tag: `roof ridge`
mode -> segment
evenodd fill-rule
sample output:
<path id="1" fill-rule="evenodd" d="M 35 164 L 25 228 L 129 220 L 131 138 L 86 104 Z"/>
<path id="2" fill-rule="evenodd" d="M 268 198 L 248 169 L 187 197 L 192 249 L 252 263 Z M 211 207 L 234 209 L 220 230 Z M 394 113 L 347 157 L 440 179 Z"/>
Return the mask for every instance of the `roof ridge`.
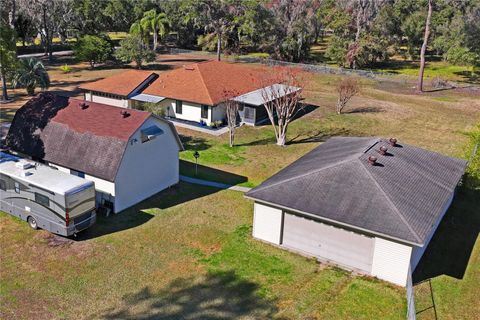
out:
<path id="1" fill-rule="evenodd" d="M 368 175 L 375 185 L 386 199 L 388 204 L 399 217 L 401 220 L 412 234 L 417 240 L 420 244 L 421 243 L 421 239 L 417 233 L 410 225 L 403 215 L 398 209 L 387 194 L 376 180 L 369 170 L 365 167 L 365 163 L 359 159 L 355 159 L 360 163 L 360 165 L 363 169 Z"/>
<path id="2" fill-rule="evenodd" d="M 198 72 L 199 72 L 201 81 L 206 91 L 210 101 L 209 101 L 212 106 L 214 104 L 213 101 L 210 91 L 209 91 L 204 79 L 203 75 L 199 67 L 198 68 L 199 63 L 196 63 Z M 203 61 L 206 62 L 208 61 Z"/>
<path id="3" fill-rule="evenodd" d="M 291 181 L 300 178 L 304 177 L 308 175 L 317 173 L 325 169 L 331 168 L 357 159 L 356 156 L 351 156 L 348 158 L 343 160 L 317 169 L 311 170 L 302 174 L 279 181 L 270 185 L 258 188 L 259 187 L 252 189 L 253 193 L 257 191 L 264 190 L 275 186 L 279 184 Z M 290 166 L 287 166 L 284 170 L 288 168 Z"/>

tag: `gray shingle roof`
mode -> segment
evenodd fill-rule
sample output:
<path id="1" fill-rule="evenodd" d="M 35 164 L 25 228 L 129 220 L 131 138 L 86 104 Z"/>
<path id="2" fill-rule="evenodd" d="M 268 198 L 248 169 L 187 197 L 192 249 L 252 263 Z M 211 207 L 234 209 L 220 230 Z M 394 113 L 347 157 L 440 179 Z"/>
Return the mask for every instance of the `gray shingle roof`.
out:
<path id="1" fill-rule="evenodd" d="M 329 140 L 276 174 L 257 187 L 246 193 L 247 197 L 305 213 L 375 234 L 380 234 L 410 243 L 423 245 L 435 224 L 443 212 L 465 170 L 467 161 L 453 158 L 405 144 L 390 145 L 387 140 L 375 138 L 336 137 Z M 377 165 L 372 165 L 368 163 L 369 156 L 377 157 Z M 378 150 L 383 146 L 388 148 L 387 155 L 381 155 Z"/>

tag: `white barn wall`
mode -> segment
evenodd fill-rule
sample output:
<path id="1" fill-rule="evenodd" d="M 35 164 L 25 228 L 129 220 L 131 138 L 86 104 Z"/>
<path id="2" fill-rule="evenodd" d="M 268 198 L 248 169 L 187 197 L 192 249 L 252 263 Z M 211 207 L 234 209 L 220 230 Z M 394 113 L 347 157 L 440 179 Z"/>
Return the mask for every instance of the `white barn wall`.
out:
<path id="1" fill-rule="evenodd" d="M 283 214 L 281 209 L 279 209 L 264 205 L 259 203 L 255 203 L 254 206 L 253 236 L 258 239 L 266 241 L 274 244 L 279 245 L 281 241 L 281 236 L 283 220 Z"/>
<path id="2" fill-rule="evenodd" d="M 115 194 L 115 183 L 102 179 L 86 174 L 85 175 L 85 179 L 94 182 L 96 191 L 97 191 L 96 198 L 97 203 L 101 203 L 101 200 L 104 199 L 112 201 Z M 49 163 L 49 165 L 56 168 L 60 171 L 71 174 L 70 169 L 55 164 Z"/>
<path id="3" fill-rule="evenodd" d="M 410 260 L 412 252 L 412 247 L 407 245 L 402 244 L 381 238 L 375 237 L 375 245 L 372 268 L 372 275 L 377 277 L 380 279 L 388 281 L 404 287 L 406 286 L 408 272 L 410 264 Z"/>
<path id="4" fill-rule="evenodd" d="M 151 117 L 140 127 L 130 139 L 137 139 L 136 143 L 128 143 L 116 177 L 115 186 L 115 212 L 121 211 L 179 182 L 179 147 L 175 136 L 168 124 L 165 122 Z M 165 133 L 148 142 L 142 143 L 140 130 L 156 124 Z"/>

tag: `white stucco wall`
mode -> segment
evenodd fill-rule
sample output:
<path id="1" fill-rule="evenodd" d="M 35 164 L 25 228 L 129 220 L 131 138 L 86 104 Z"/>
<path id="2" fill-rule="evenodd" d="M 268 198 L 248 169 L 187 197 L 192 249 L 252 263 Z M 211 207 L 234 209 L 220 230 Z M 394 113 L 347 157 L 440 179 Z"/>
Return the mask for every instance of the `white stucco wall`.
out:
<path id="1" fill-rule="evenodd" d="M 253 237 L 275 244 L 279 245 L 281 241 L 281 236 L 283 219 L 283 215 L 282 210 L 261 204 L 255 202 L 254 206 Z"/>
<path id="2" fill-rule="evenodd" d="M 168 116 L 184 120 L 192 121 L 196 122 L 200 122 L 200 120 L 204 120 L 208 125 L 212 120 L 212 112 L 211 107 L 209 107 L 208 118 L 201 118 L 201 105 L 199 104 L 183 101 L 182 110 L 181 114 L 176 114 L 176 100 L 169 99 L 165 99 L 158 104 L 163 108 L 169 107 Z"/>
<path id="3" fill-rule="evenodd" d="M 406 286 L 408 272 L 410 264 L 410 260 L 412 252 L 412 247 L 407 245 L 402 244 L 381 238 L 375 237 L 375 245 L 372 268 L 372 275 L 380 279 L 385 280 L 404 287 Z"/>
<path id="4" fill-rule="evenodd" d="M 85 100 L 88 101 L 110 105 L 125 108 L 129 108 L 131 103 L 129 100 L 125 99 L 116 99 L 104 97 L 93 94 L 90 92 L 86 92 L 85 95 Z"/>
<path id="5" fill-rule="evenodd" d="M 170 186 L 177 184 L 179 180 L 179 148 L 174 134 L 166 122 L 150 117 L 135 133 L 130 139 L 125 152 L 116 177 L 115 184 L 115 212 L 121 211 L 153 195 Z M 141 129 L 154 125 L 164 130 L 163 134 L 150 141 L 143 143 L 141 141 Z M 136 139 L 135 143 L 130 143 L 131 139 Z"/>

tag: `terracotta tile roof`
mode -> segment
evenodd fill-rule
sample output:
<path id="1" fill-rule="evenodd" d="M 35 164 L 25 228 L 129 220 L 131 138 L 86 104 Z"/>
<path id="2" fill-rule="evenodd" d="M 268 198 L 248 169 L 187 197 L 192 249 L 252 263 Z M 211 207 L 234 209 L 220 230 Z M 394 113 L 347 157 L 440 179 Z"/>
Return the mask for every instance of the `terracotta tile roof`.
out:
<path id="1" fill-rule="evenodd" d="M 146 80 L 152 75 L 157 76 L 157 74 L 151 71 L 145 70 L 129 70 L 97 81 L 84 84 L 80 86 L 80 89 L 86 90 L 97 91 L 107 93 L 115 94 L 123 96 L 127 96 L 131 93 Z"/>
<path id="2" fill-rule="evenodd" d="M 203 104 L 214 105 L 223 101 L 225 90 L 233 91 L 240 95 L 261 88 L 266 78 L 266 73 L 265 68 L 261 67 L 217 61 L 209 61 L 200 63 L 191 64 L 184 67 L 160 74 L 158 78 L 148 87 L 142 93 Z"/>

